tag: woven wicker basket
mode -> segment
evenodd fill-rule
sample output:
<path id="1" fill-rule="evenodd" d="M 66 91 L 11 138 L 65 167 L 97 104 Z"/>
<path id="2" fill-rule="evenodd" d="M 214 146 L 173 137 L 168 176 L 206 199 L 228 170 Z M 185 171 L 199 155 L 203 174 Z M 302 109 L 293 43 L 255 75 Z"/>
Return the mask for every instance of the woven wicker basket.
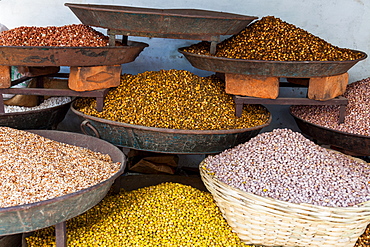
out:
<path id="1" fill-rule="evenodd" d="M 251 244 L 269 246 L 285 246 L 350 247 L 354 246 L 357 240 L 365 230 L 370 221 L 370 201 L 364 203 L 357 207 L 326 207 L 307 204 L 296 204 L 256 195 L 239 190 L 215 179 L 204 168 L 204 160 L 200 165 L 200 171 L 202 180 L 207 188 L 213 196 L 224 217 L 233 230 L 244 243 Z"/>

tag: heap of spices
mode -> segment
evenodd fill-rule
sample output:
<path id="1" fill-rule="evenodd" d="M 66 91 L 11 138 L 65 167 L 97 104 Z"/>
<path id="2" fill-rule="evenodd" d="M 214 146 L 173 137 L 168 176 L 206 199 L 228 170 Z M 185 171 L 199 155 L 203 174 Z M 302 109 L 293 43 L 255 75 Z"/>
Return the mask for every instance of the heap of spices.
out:
<path id="1" fill-rule="evenodd" d="M 320 38 L 292 24 L 285 22 L 280 19 L 273 16 L 267 16 L 252 23 L 239 33 L 223 41 L 217 45 L 215 56 L 235 59 L 258 60 L 289 61 L 340 61 L 361 59 L 364 55 L 362 53 L 348 49 L 335 46 Z M 197 54 L 210 55 L 210 42 L 201 42 L 184 49 L 184 51 Z"/>
<path id="2" fill-rule="evenodd" d="M 220 79 L 213 75 L 209 77 L 201 77 L 184 70 L 161 70 L 159 71 L 147 71 L 137 75 L 123 74 L 120 86 L 108 92 L 104 100 L 104 107 L 103 111 L 99 112 L 95 109 L 96 101 L 94 98 L 81 98 L 76 101 L 75 108 L 85 114 L 114 121 L 130 124 L 152 127 L 174 129 L 205 130 L 220 130 L 248 128 L 262 125 L 268 122 L 270 115 L 266 108 L 259 105 L 245 105 L 241 117 L 235 117 L 235 103 L 231 95 L 225 93 L 224 84 Z"/>
<path id="3" fill-rule="evenodd" d="M 103 47 L 109 45 L 109 37 L 84 24 L 72 24 L 58 27 L 54 26 L 40 27 L 30 26 L 32 27 L 23 26 L 8 30 L 0 33 L 0 46 L 41 46 L 64 47 Z"/>
<path id="4" fill-rule="evenodd" d="M 116 195 L 110 195 L 104 198 L 101 203 L 81 215 L 67 221 L 67 242 L 69 247 L 122 246 L 150 247 L 165 246 L 183 247 L 204 246 L 211 246 L 246 247 L 251 245 L 244 245 L 225 220 L 209 192 L 204 192 L 190 186 L 174 183 L 163 183 L 158 185 L 141 188 L 133 191 L 123 191 Z M 33 236 L 27 237 L 27 247 L 55 246 L 54 228 L 50 227 L 35 232 Z"/>

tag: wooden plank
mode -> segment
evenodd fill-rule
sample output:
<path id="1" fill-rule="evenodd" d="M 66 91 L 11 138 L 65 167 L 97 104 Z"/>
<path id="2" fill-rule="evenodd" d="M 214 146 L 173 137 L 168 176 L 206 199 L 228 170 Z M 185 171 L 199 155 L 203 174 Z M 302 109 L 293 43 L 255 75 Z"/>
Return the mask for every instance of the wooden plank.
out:
<path id="1" fill-rule="evenodd" d="M 265 104 L 286 105 L 347 105 L 348 101 L 345 97 L 341 96 L 338 97 L 330 100 L 324 101 L 313 100 L 308 98 L 291 98 L 279 97 L 275 99 L 267 99 L 252 97 L 234 96 L 234 100 L 238 105 L 238 103 L 251 104 Z"/>
<path id="2" fill-rule="evenodd" d="M 345 97 L 341 96 L 336 98 L 324 101 L 320 101 L 307 98 L 289 98 L 279 97 L 275 99 L 267 99 L 251 97 L 239 96 L 234 96 L 235 108 L 235 113 L 237 117 L 241 117 L 242 113 L 242 109 L 244 104 L 262 104 L 285 105 L 339 105 L 340 107 L 339 123 L 343 123 L 345 115 L 345 107 L 348 103 L 348 101 Z"/>
<path id="3" fill-rule="evenodd" d="M 0 114 L 5 112 L 3 99 L 2 94 L 8 94 L 6 93 L 13 94 L 27 95 L 50 96 L 59 96 L 82 97 L 95 97 L 97 102 L 96 109 L 99 112 L 103 110 L 104 104 L 104 96 L 108 93 L 109 89 L 103 89 L 91 91 L 82 92 L 74 91 L 70 89 L 64 89 L 42 88 L 7 88 L 1 89 L 0 87 Z"/>

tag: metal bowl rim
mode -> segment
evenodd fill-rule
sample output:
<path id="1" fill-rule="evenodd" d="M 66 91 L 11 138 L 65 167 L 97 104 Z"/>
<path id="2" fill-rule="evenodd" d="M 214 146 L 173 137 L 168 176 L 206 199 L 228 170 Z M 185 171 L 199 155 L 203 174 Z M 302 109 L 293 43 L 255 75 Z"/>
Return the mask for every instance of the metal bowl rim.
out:
<path id="1" fill-rule="evenodd" d="M 239 129 L 219 130 L 194 130 L 174 129 L 160 128 L 129 124 L 100 118 L 93 116 L 87 115 L 75 109 L 71 103 L 70 108 L 72 112 L 86 119 L 90 119 L 99 122 L 104 122 L 108 124 L 129 128 L 133 128 L 137 129 L 150 131 L 157 132 L 173 133 L 180 134 L 200 134 L 198 135 L 207 134 L 228 134 L 239 133 L 261 129 L 268 126 L 272 120 L 272 115 L 265 106 L 261 105 L 269 114 L 269 118 L 265 123 L 261 125 L 248 128 Z"/>
<path id="2" fill-rule="evenodd" d="M 123 163 L 121 161 L 121 166 L 119 170 L 109 178 L 97 184 L 81 190 L 61 196 L 41 201 L 31 203 L 8 207 L 2 208 L 0 208 L 0 214 L 8 212 L 26 210 L 33 207 L 37 207 L 50 204 L 69 198 L 75 197 L 80 195 L 91 191 L 94 190 L 99 187 L 106 185 L 106 184 L 111 182 L 113 183 L 116 178 L 122 174 L 123 174 L 126 166 L 126 158 Z M 64 132 L 69 134 L 73 134 L 85 136 L 84 134 L 70 132 L 54 130 L 46 130 L 49 132 L 53 131 L 54 132 L 58 132 L 62 133 Z M 114 146 L 114 145 L 106 141 L 100 139 L 98 139 L 107 143 L 107 145 L 111 145 Z M 88 136 L 89 137 L 95 138 L 97 138 L 92 136 Z M 124 153 L 122 153 L 124 158 L 125 157 Z"/>
<path id="3" fill-rule="evenodd" d="M 167 8 L 148 8 L 128 6 L 115 5 L 95 4 L 85 4 L 69 3 L 65 3 L 64 5 L 71 8 L 87 9 L 92 10 L 90 9 L 109 12 L 117 12 L 117 9 L 119 13 L 142 14 L 158 15 L 158 14 L 167 16 L 180 17 L 188 17 L 192 18 L 193 17 L 197 18 L 199 17 L 203 18 L 206 16 L 198 15 L 183 14 L 165 13 L 161 12 L 164 10 L 177 10 L 175 11 L 187 10 L 204 11 L 204 13 L 210 12 L 215 13 L 221 13 L 226 15 L 232 19 L 239 20 L 243 20 L 247 21 L 254 20 L 258 18 L 257 16 L 250 16 L 238 14 L 219 11 L 199 9 L 186 9 L 180 8 L 182 9 L 171 8 L 173 9 Z M 207 16 L 205 19 L 224 19 L 224 17 Z M 103 8 L 105 7 L 112 7 L 129 8 L 127 9 L 119 9 Z M 143 10 L 141 11 L 136 11 L 132 9 Z"/>
<path id="4" fill-rule="evenodd" d="M 327 127 L 322 126 L 312 123 L 297 116 L 292 112 L 292 106 L 290 106 L 289 109 L 290 114 L 295 118 L 301 120 L 301 121 L 311 125 L 315 127 L 320 128 L 325 130 L 334 132 L 339 134 L 353 136 L 353 137 L 366 138 L 370 138 L 370 136 L 361 135 L 357 134 L 349 133 L 350 132 L 345 132 L 337 130 L 331 129 Z"/>
<path id="5" fill-rule="evenodd" d="M 266 60 L 258 60 L 238 59 L 230 58 L 213 56 L 211 55 L 197 54 L 189 52 L 184 51 L 182 50 L 189 47 L 182 47 L 177 49 L 179 50 L 177 51 L 187 56 L 197 57 L 215 60 L 223 60 L 233 62 L 254 63 L 283 64 L 335 64 L 352 63 L 356 63 L 367 58 L 367 54 L 366 53 L 362 51 L 349 49 L 349 50 L 363 54 L 363 57 L 354 60 L 334 61 L 288 61 Z"/>
<path id="6" fill-rule="evenodd" d="M 63 50 L 68 49 L 68 50 L 79 49 L 84 49 L 88 50 L 89 49 L 93 50 L 106 49 L 123 49 L 144 48 L 150 46 L 147 43 L 138 41 L 128 41 L 128 45 L 120 46 L 104 46 L 94 47 L 96 46 L 90 47 L 86 46 L 82 47 L 71 46 L 0 46 L 0 50 L 2 47 L 5 48 L 24 49 L 38 49 L 45 50 L 43 49 L 51 50 L 49 49 L 55 50 L 59 49 Z"/>

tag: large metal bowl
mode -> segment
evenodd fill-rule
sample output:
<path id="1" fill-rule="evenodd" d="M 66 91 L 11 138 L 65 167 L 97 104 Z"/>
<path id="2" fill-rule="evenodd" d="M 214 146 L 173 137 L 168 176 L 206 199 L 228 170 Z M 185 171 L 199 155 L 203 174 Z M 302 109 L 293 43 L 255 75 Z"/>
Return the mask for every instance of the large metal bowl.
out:
<path id="1" fill-rule="evenodd" d="M 299 128 L 303 133 L 312 138 L 325 144 L 331 145 L 338 148 L 349 152 L 357 156 L 370 156 L 370 136 L 366 136 L 362 135 L 348 133 L 332 129 L 315 124 L 307 121 L 301 118 L 294 114 L 290 107 L 290 113 L 293 117 Z"/>
<path id="2" fill-rule="evenodd" d="M 4 113 L 0 113 L 0 126 L 4 126 L 22 130 L 31 129 L 56 129 L 57 125 L 64 119 L 70 107 L 71 102 L 63 104 L 57 106 L 36 110 L 22 112 Z"/>
<path id="3" fill-rule="evenodd" d="M 221 12 L 197 9 L 167 9 L 145 8 L 124 6 L 108 5 L 82 4 L 65 3 L 83 24 L 93 26 L 116 30 L 128 36 L 138 36 L 168 38 L 206 40 L 211 40 L 211 36 L 232 35 L 237 33 L 258 17 Z"/>
<path id="4" fill-rule="evenodd" d="M 129 41 L 127 46 L 86 47 L 57 47 L 35 46 L 0 46 L 0 65 L 11 66 L 91 66 L 116 65 L 128 63 L 134 61 L 144 48 L 148 46 L 148 44 L 141 42 Z"/>
<path id="5" fill-rule="evenodd" d="M 114 162 L 121 162 L 121 167 L 118 172 L 108 179 L 96 185 L 73 193 L 47 200 L 28 204 L 4 208 L 0 208 L 0 235 L 8 235 L 33 231 L 39 229 L 58 224 L 83 213 L 97 204 L 103 199 L 111 187 L 115 179 L 123 173 L 126 165 L 126 158 L 122 151 L 113 145 L 103 140 L 94 137 L 76 133 L 51 130 L 30 130 L 30 132 L 35 133 L 53 140 L 87 148 L 94 151 L 109 154 Z"/>
<path id="6" fill-rule="evenodd" d="M 129 124 L 103 119 L 84 114 L 74 108 L 72 103 L 71 111 L 79 117 L 81 121 L 81 128 L 84 133 L 93 135 L 109 142 L 117 146 L 139 150 L 161 153 L 188 154 L 205 154 L 218 153 L 247 141 L 258 134 L 262 128 L 268 126 L 271 122 L 271 113 L 269 120 L 264 124 L 250 128 L 225 130 L 186 130 L 149 127 Z"/>
<path id="7" fill-rule="evenodd" d="M 201 55 L 184 51 L 185 47 L 177 49 L 178 51 L 184 55 L 191 64 L 193 66 L 199 69 L 216 72 L 250 75 L 255 75 L 276 77 L 299 78 L 304 78 L 321 77 L 337 75 L 345 73 L 358 62 L 368 57 L 364 52 L 357 51 L 364 55 L 360 58 L 355 60 L 339 61 L 277 61 L 257 60 L 235 59 L 205 55 Z"/>

